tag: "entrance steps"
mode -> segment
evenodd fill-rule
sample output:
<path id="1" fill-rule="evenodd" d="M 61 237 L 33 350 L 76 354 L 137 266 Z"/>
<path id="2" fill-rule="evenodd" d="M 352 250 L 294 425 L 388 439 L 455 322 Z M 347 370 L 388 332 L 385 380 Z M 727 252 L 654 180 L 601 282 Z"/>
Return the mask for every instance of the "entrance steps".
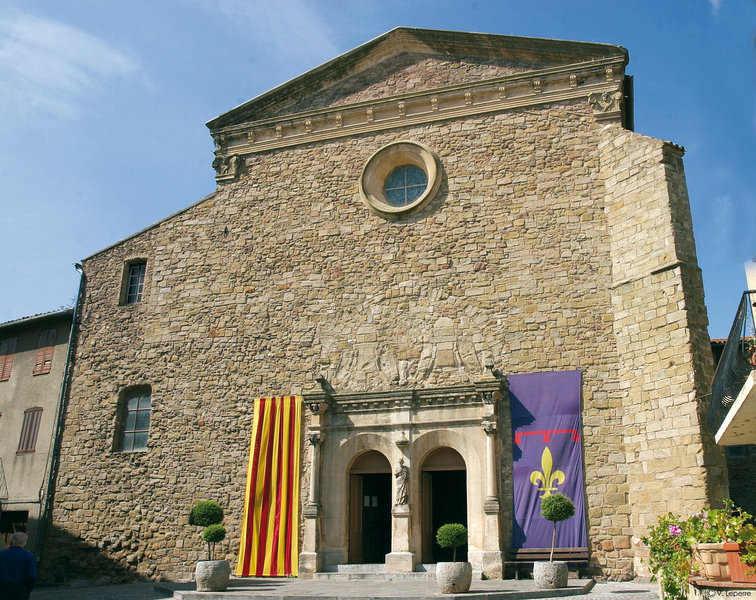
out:
<path id="1" fill-rule="evenodd" d="M 384 581 L 423 581 L 428 580 L 435 581 L 436 564 L 417 564 L 413 573 L 387 573 L 384 564 L 341 564 L 339 565 L 327 565 L 325 572 L 313 573 L 313 579 L 318 580 L 338 581 L 357 580 Z M 473 572 L 473 579 L 481 580 L 481 572 Z"/>

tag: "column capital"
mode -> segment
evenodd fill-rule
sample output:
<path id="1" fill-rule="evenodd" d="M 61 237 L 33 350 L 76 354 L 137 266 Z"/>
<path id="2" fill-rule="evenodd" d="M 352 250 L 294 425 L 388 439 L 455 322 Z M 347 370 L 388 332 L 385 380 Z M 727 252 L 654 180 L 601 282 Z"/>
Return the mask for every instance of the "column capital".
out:
<path id="1" fill-rule="evenodd" d="M 481 427 L 488 436 L 492 435 L 496 432 L 497 428 L 497 422 L 494 420 L 483 420 L 481 423 Z"/>
<path id="2" fill-rule="evenodd" d="M 308 429 L 306 436 L 310 444 L 316 447 L 325 439 L 325 432 L 318 430 Z"/>

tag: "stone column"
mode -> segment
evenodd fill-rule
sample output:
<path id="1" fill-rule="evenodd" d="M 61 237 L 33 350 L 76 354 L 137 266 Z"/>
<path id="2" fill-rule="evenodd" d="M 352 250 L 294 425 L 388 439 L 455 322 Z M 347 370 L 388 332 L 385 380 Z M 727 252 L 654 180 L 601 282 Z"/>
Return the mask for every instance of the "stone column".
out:
<path id="1" fill-rule="evenodd" d="M 500 504 L 496 484 L 497 476 L 495 444 L 495 437 L 497 429 L 497 423 L 495 417 L 491 416 L 482 420 L 481 426 L 486 435 L 486 498 L 484 502 L 485 526 L 484 548 L 481 556 L 482 572 L 491 579 L 498 579 L 503 577 L 503 564 L 501 546 Z"/>
<path id="2" fill-rule="evenodd" d="M 487 466 L 486 470 L 487 474 L 486 487 L 486 502 L 493 500 L 497 500 L 496 477 L 495 444 L 494 435 L 497 429 L 497 422 L 492 420 L 483 420 L 481 426 L 486 434 L 486 452 Z"/>
<path id="3" fill-rule="evenodd" d="M 311 473 L 309 494 L 308 505 L 314 505 L 319 506 L 319 495 L 320 451 L 320 445 L 324 435 L 320 430 L 309 428 L 307 438 L 312 447 L 311 469 Z"/>
<path id="4" fill-rule="evenodd" d="M 321 557 L 319 553 L 321 507 L 319 500 L 320 460 L 321 444 L 325 438 L 325 434 L 322 430 L 321 415 L 325 405 L 316 398 L 306 402 L 312 416 L 311 423 L 306 432 L 306 438 L 311 447 L 310 476 L 310 481 L 308 497 L 302 513 L 304 527 L 301 550 L 299 556 L 299 573 L 301 578 L 311 578 L 312 574 L 321 570 Z"/>

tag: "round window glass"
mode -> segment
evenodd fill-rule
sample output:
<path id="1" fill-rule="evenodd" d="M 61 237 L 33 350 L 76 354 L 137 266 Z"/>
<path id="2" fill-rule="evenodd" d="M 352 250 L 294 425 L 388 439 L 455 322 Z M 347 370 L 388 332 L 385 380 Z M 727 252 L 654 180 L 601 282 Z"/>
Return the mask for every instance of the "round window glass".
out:
<path id="1" fill-rule="evenodd" d="M 416 213 L 425 207 L 435 196 L 441 184 L 442 174 L 441 163 L 432 149 L 418 142 L 409 140 L 389 143 L 374 153 L 366 163 L 359 180 L 360 195 L 371 211 L 385 218 L 398 219 Z"/>
<path id="2" fill-rule="evenodd" d="M 424 193 L 427 188 L 428 181 L 425 172 L 416 166 L 412 165 L 402 165 L 393 170 L 387 178 L 385 182 L 384 189 L 385 198 L 392 206 L 401 207 L 407 206 L 413 203 Z"/>

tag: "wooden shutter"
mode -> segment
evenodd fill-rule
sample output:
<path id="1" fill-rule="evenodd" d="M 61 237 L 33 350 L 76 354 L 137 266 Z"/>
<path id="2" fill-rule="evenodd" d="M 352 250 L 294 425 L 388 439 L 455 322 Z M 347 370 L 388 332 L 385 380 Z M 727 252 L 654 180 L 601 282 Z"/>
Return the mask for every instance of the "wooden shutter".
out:
<path id="1" fill-rule="evenodd" d="M 43 331 L 40 335 L 39 345 L 33 375 L 48 374 L 51 368 L 57 332 L 56 328 L 51 330 Z"/>
<path id="2" fill-rule="evenodd" d="M 26 410 L 24 413 L 24 419 L 17 453 L 31 453 L 35 452 L 37 438 L 43 409 L 40 407 L 35 407 Z"/>
<path id="3" fill-rule="evenodd" d="M 0 342 L 0 381 L 6 381 L 10 379 L 13 361 L 17 340 L 17 338 L 10 338 Z"/>

